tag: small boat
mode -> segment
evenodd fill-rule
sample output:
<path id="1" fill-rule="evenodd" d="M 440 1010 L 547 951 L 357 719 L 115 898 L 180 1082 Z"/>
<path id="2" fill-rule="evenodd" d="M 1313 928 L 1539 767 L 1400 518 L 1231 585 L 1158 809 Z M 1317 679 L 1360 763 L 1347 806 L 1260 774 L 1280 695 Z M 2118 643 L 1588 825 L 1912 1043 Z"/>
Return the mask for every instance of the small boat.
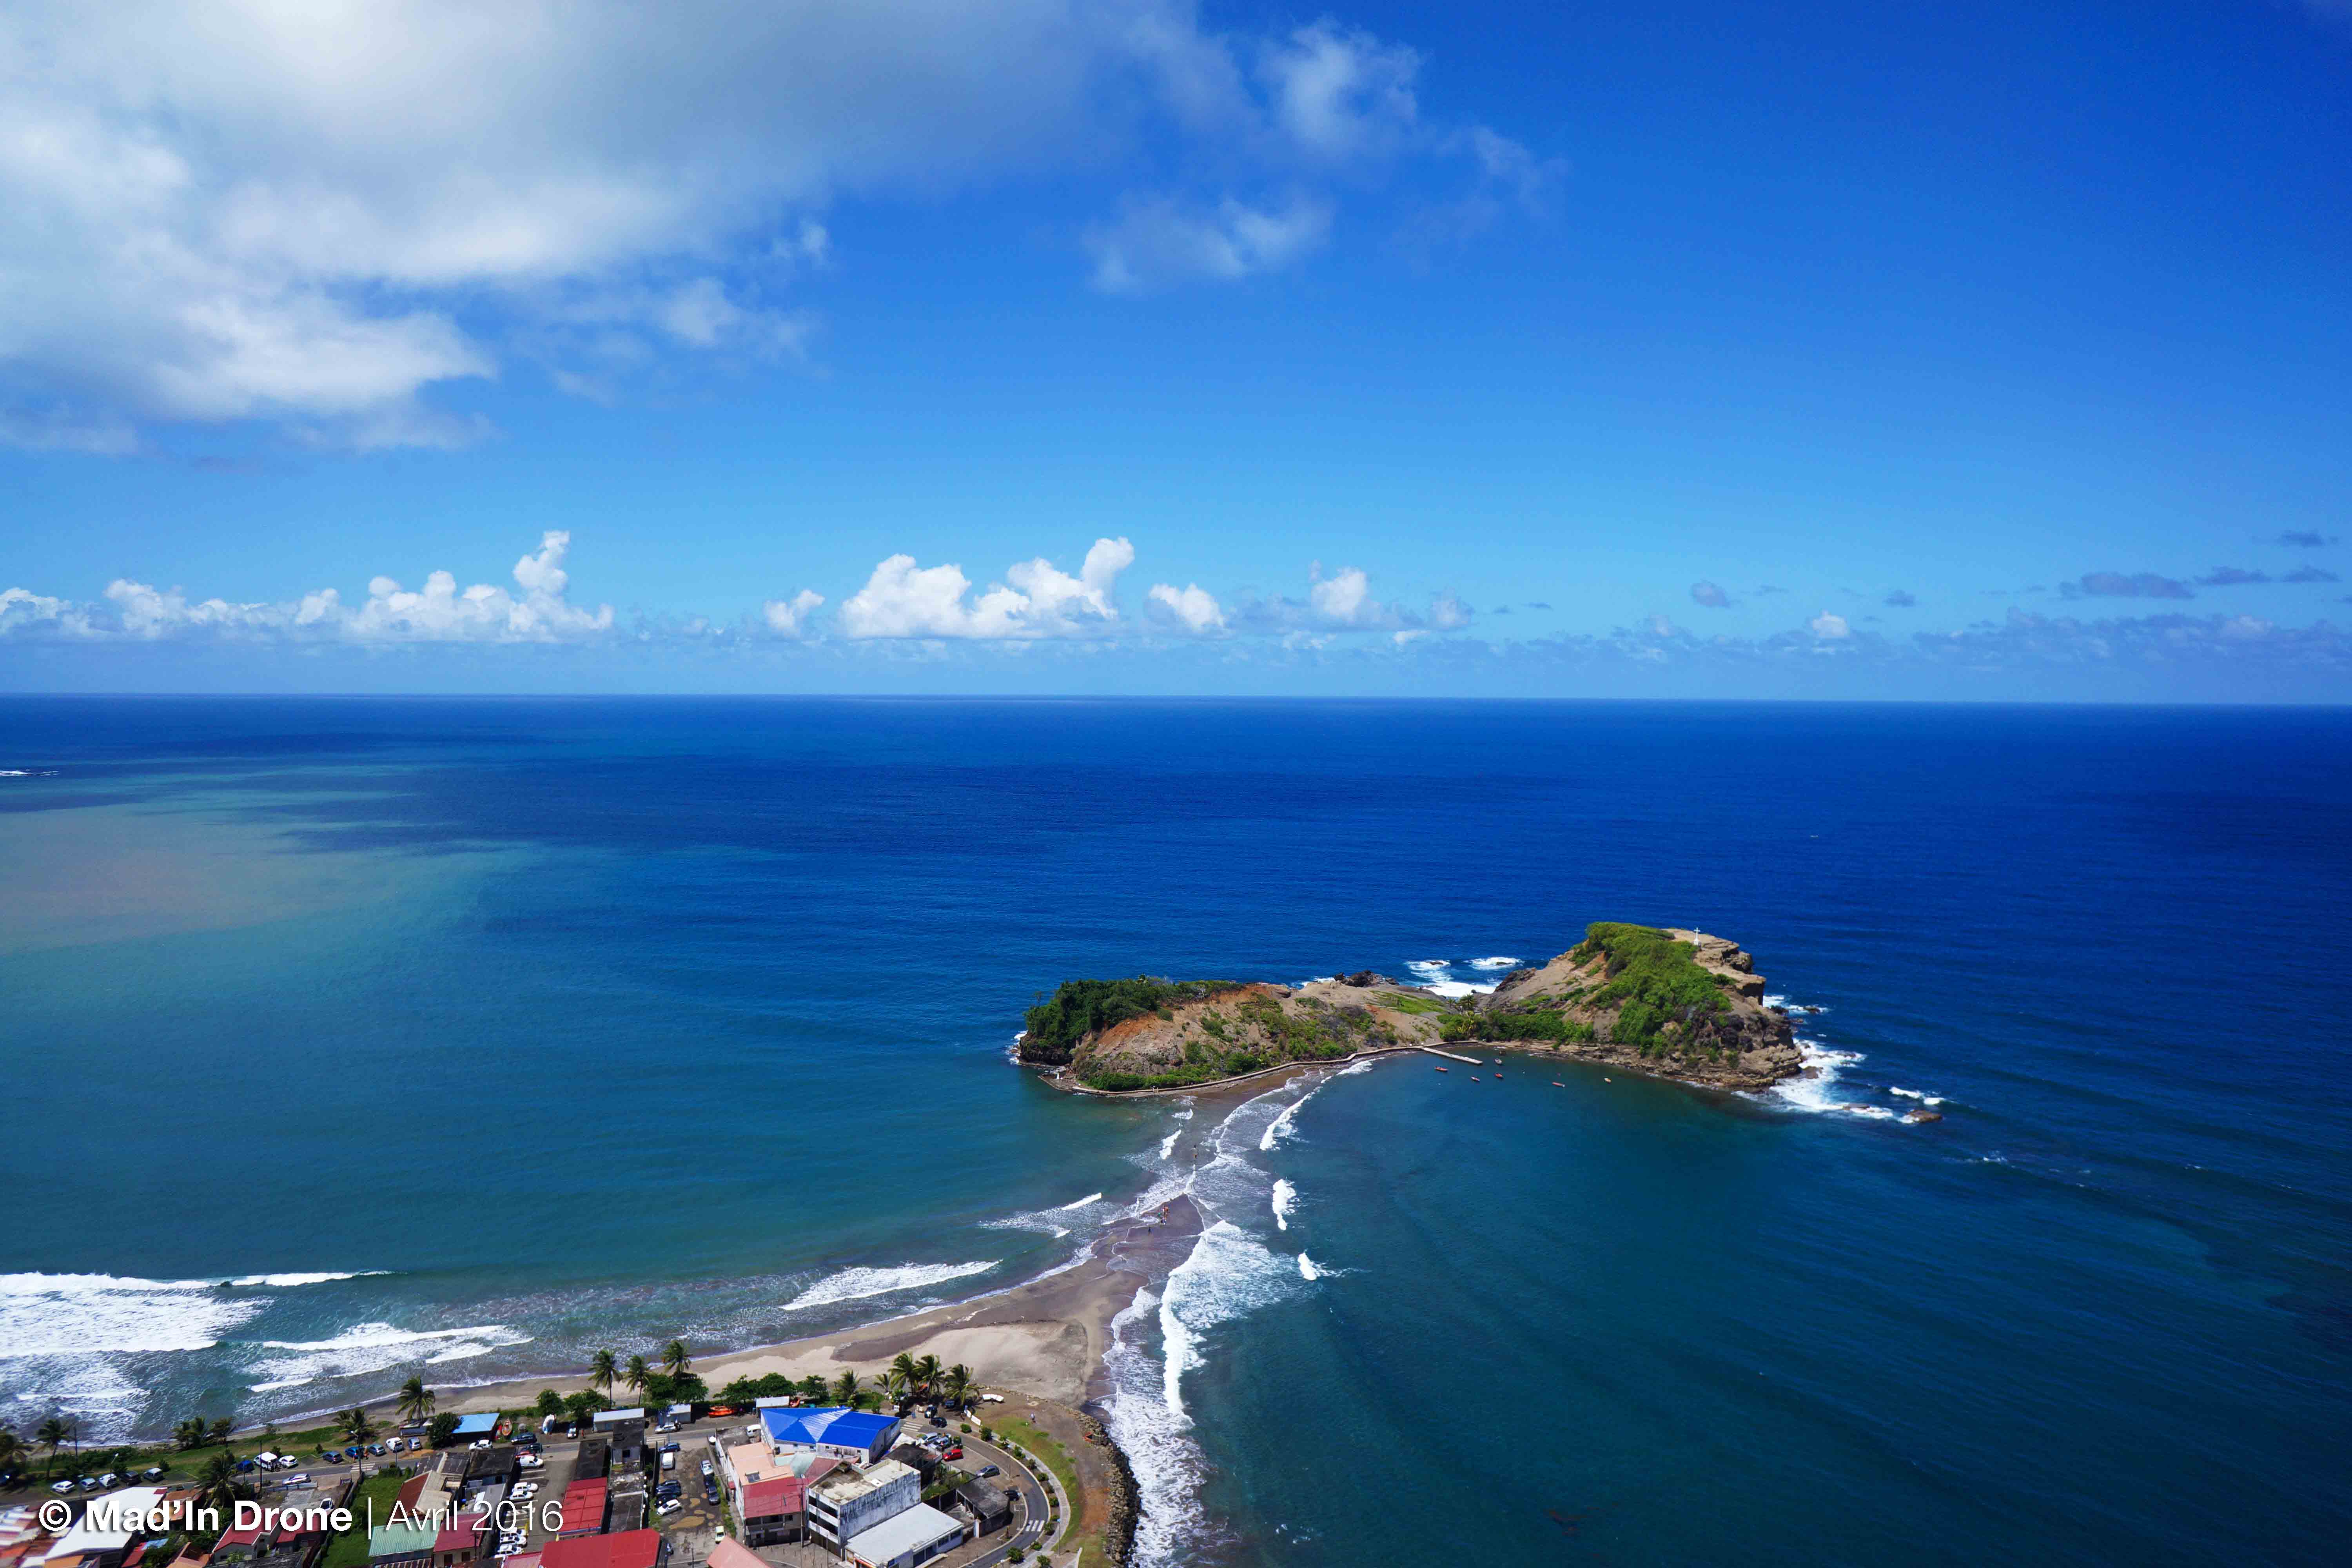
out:
<path id="1" fill-rule="evenodd" d="M 1566 1087 L 1563 1081 L 1558 1080 L 1553 1080 L 1553 1087 Z"/>
<path id="2" fill-rule="evenodd" d="M 1471 1081 L 1481 1081 L 1480 1078 L 1476 1075 L 1473 1075 Z"/>
<path id="3" fill-rule="evenodd" d="M 1446 1073 L 1449 1069 L 1442 1066 L 1438 1066 L 1433 1068 L 1434 1072 Z"/>

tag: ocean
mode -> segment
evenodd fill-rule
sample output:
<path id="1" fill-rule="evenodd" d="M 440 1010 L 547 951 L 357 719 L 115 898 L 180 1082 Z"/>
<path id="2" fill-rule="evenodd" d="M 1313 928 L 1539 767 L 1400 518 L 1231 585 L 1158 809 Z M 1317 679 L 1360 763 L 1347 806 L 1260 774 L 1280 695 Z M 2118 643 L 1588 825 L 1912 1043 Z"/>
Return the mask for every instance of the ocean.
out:
<path id="1" fill-rule="evenodd" d="M 1122 1318 L 1111 1422 L 1145 1489 L 1145 1563 L 2295 1563 L 2337 1560 L 2352 1521 L 2352 1027 L 2341 993 L 2352 941 L 2352 716 L 2339 710 L 1469 702 L 0 699 L 1 1415 L 23 1433 L 57 1407 L 93 1438 L 163 1432 L 186 1415 L 284 1418 L 380 1394 L 414 1371 L 439 1384 L 530 1374 L 684 1336 L 699 1353 L 774 1341 L 975 1294 L 1055 1267 L 1117 1214 L 1190 1190 L 1210 1223 L 1192 1256 Z M 1024 1007 L 1066 976 L 1145 973 L 1297 981 L 1359 967 L 1459 987 L 1561 951 L 1599 919 L 1698 927 L 1739 940 L 1799 1017 L 1813 1075 L 1747 1099 L 1517 1057 L 1476 1076 L 1399 1058 L 1246 1097 L 1102 1103 L 1056 1094 L 1006 1060 Z"/>

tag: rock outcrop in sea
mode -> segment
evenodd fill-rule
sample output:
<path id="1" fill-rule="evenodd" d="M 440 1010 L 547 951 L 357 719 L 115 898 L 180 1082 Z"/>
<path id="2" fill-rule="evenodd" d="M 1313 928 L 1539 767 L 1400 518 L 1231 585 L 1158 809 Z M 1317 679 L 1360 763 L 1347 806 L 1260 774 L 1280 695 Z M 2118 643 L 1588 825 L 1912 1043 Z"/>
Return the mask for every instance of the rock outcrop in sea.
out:
<path id="1" fill-rule="evenodd" d="M 1766 1088 L 1802 1069 L 1787 1013 L 1765 1003 L 1765 982 L 1737 942 L 1701 931 L 1602 922 L 1589 928 L 1584 941 L 1547 963 L 1506 973 L 1491 994 L 1449 998 L 1367 970 L 1301 985 L 1153 978 L 1067 982 L 1030 1014 L 1018 1055 L 1066 1087 L 1104 1093 L 1192 1088 L 1295 1063 L 1341 1060 L 1372 1051 L 1424 1046 L 1469 1051 L 1486 1042 L 1543 1051 L 1691 1083 L 1741 1091 Z"/>

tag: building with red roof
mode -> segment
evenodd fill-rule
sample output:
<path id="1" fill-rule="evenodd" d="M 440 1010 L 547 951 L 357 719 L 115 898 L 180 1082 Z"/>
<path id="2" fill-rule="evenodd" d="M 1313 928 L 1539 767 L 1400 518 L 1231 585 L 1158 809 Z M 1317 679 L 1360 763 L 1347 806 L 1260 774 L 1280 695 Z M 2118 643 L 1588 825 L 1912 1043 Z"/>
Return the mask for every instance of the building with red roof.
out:
<path id="1" fill-rule="evenodd" d="M 599 1479 L 573 1480 L 566 1489 L 561 1506 L 562 1523 L 559 1533 L 562 1539 L 603 1532 L 605 1526 L 608 1482 Z"/>
<path id="2" fill-rule="evenodd" d="M 652 1528 L 610 1533 L 560 1539 L 540 1549 L 541 1568 L 661 1568 L 667 1558 L 667 1543 L 662 1532 Z"/>
<path id="3" fill-rule="evenodd" d="M 740 1508 L 743 1542 L 751 1548 L 802 1540 L 805 1526 L 805 1495 L 810 1478 L 779 1476 L 751 1482 L 741 1489 Z"/>

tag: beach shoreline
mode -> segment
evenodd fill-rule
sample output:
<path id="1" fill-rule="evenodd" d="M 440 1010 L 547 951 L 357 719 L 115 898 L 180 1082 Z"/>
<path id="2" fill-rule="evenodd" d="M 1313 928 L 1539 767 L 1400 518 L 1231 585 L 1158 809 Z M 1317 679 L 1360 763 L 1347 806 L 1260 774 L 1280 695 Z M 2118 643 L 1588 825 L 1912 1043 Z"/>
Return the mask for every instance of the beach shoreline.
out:
<path id="1" fill-rule="evenodd" d="M 1006 1389 L 1075 1408 L 1108 1392 L 1101 1363 L 1111 1342 L 1111 1321 L 1148 1283 L 1180 1264 L 1201 1230 L 1200 1215 L 1188 1196 L 1178 1194 L 1158 1212 L 1114 1222 L 1077 1260 L 1025 1281 L 964 1300 L 814 1335 L 698 1358 L 695 1370 L 713 1394 L 736 1378 L 780 1373 L 796 1379 L 853 1372 L 870 1381 L 878 1378 L 897 1354 L 936 1355 L 942 1363 L 969 1365 L 976 1386 Z M 437 1389 L 440 1409 L 462 1414 L 528 1406 L 544 1388 L 568 1393 L 589 1385 L 583 1368 Z M 615 1388 L 611 1397 L 625 1402 L 626 1388 Z"/>

